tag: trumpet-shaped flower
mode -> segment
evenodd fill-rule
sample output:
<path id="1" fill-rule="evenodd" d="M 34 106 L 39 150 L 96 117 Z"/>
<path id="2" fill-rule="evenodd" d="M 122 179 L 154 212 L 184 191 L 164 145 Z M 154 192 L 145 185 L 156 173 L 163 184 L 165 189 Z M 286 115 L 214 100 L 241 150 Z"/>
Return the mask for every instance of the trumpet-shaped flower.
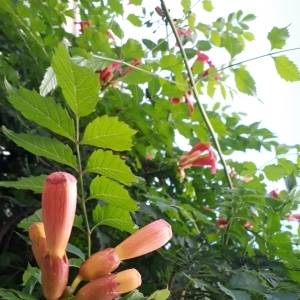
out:
<path id="1" fill-rule="evenodd" d="M 141 285 L 141 277 L 138 271 L 134 269 L 130 269 L 121 272 L 117 274 L 111 274 L 104 276 L 98 278 L 88 283 L 79 290 L 74 300 L 85 300 L 89 299 L 94 300 L 111 300 L 116 298 L 122 294 L 129 292 L 135 289 Z"/>
<path id="2" fill-rule="evenodd" d="M 45 234 L 44 225 L 42 222 L 36 222 L 30 226 L 28 230 L 29 234 L 29 237 L 32 243 L 32 250 L 37 263 L 40 269 L 42 268 L 43 261 L 47 255 L 48 253 L 48 248 Z"/>
<path id="3" fill-rule="evenodd" d="M 157 220 L 145 226 L 127 238 L 115 248 L 110 248 L 102 250 L 94 254 L 84 262 L 79 271 L 79 280 L 92 280 L 109 273 L 115 270 L 119 265 L 122 260 L 124 260 L 140 256 L 156 250 L 166 244 L 172 237 L 172 232 L 170 224 L 163 220 Z"/>
<path id="4" fill-rule="evenodd" d="M 70 235 L 74 220 L 77 201 L 77 190 L 76 179 L 71 174 L 63 172 L 54 172 L 47 177 L 43 187 L 42 196 L 42 214 L 46 237 L 50 256 L 53 258 L 58 257 L 63 258 Z"/>
<path id="5" fill-rule="evenodd" d="M 52 257 L 48 254 L 43 261 L 42 270 L 42 288 L 44 296 L 48 300 L 56 300 L 60 298 L 64 292 L 67 284 L 69 272 L 69 265 L 67 257 L 65 253 L 62 258 L 58 257 Z"/>
<path id="6" fill-rule="evenodd" d="M 214 154 L 212 148 L 210 144 L 205 144 L 200 142 L 192 148 L 192 150 L 179 158 L 179 169 L 180 175 L 182 179 L 185 177 L 184 169 L 192 167 L 206 166 L 210 166 L 211 168 L 211 173 L 214 174 L 216 173 L 216 166 Z"/>

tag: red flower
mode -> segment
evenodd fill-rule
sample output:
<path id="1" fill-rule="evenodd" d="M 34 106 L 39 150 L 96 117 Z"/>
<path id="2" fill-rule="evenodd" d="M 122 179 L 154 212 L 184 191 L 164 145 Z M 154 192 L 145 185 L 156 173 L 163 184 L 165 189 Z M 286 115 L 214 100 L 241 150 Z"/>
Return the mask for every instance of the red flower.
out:
<path id="1" fill-rule="evenodd" d="M 184 169 L 192 167 L 206 166 L 210 166 L 211 168 L 211 173 L 214 174 L 216 173 L 216 168 L 215 159 L 214 155 L 213 150 L 210 144 L 205 144 L 201 142 L 194 146 L 190 152 L 184 155 L 179 158 L 179 170 L 181 178 L 185 178 Z"/>
<path id="2" fill-rule="evenodd" d="M 112 34 L 108 29 L 106 32 L 106 34 L 110 39 L 115 40 L 114 36 Z"/>
<path id="3" fill-rule="evenodd" d="M 219 228 L 223 228 L 227 226 L 227 222 L 228 223 L 226 218 L 222 217 L 218 218 L 216 221 L 217 225 Z"/>
<path id="4" fill-rule="evenodd" d="M 141 60 L 137 59 L 134 59 L 130 64 L 133 66 L 137 67 L 138 66 L 142 64 Z M 126 75 L 131 71 L 132 71 L 133 67 L 129 66 L 130 67 L 127 67 L 123 73 L 122 73 L 120 77 L 124 77 Z"/>
<path id="5" fill-rule="evenodd" d="M 279 189 L 274 189 L 276 190 L 273 190 L 269 193 L 269 197 L 270 196 L 274 198 L 280 198 L 280 196 L 278 190 Z"/>
<path id="6" fill-rule="evenodd" d="M 193 34 L 193 30 L 189 29 L 186 30 L 181 28 L 179 28 L 178 27 L 177 32 L 180 38 L 182 35 L 183 39 L 185 37 L 187 37 Z M 178 47 L 178 43 L 177 43 L 174 45 Z"/>
<path id="7" fill-rule="evenodd" d="M 289 221 L 300 221 L 300 213 L 290 213 L 287 217 Z"/>
<path id="8" fill-rule="evenodd" d="M 254 229 L 253 228 L 253 223 L 252 222 L 248 220 L 247 222 L 246 220 L 246 224 L 245 222 L 244 227 L 249 229 L 250 230 Z"/>
<path id="9" fill-rule="evenodd" d="M 79 32 L 83 33 L 84 31 L 84 27 L 90 27 L 91 24 L 90 21 L 80 21 L 78 22 L 74 22 L 75 26 L 77 24 L 81 25 L 80 26 Z"/>
<path id="10" fill-rule="evenodd" d="M 194 105 L 192 100 L 191 99 L 192 92 L 190 89 L 188 92 L 187 90 L 184 94 L 185 103 L 188 105 L 189 109 L 189 116 L 190 118 L 194 110 Z M 170 98 L 170 102 L 175 105 L 176 105 L 182 101 L 182 99 L 178 98 L 173 97 L 175 98 Z"/>
<path id="11" fill-rule="evenodd" d="M 197 56 L 196 61 L 202 62 L 203 63 L 207 63 L 210 68 L 215 68 L 215 65 L 214 65 L 206 54 L 200 52 L 202 51 L 198 50 L 197 52 Z M 201 77 L 207 77 L 209 74 L 209 68 L 202 73 Z M 214 78 L 215 80 L 219 80 L 220 79 L 220 75 L 217 73 Z"/>
<path id="12" fill-rule="evenodd" d="M 99 73 L 99 79 L 100 83 L 103 82 L 108 83 L 106 82 L 110 82 L 113 79 L 114 75 L 114 71 L 116 70 L 120 72 L 121 72 L 121 66 L 120 62 L 114 62 L 113 64 L 107 67 L 103 70 L 99 71 L 96 72 Z"/>

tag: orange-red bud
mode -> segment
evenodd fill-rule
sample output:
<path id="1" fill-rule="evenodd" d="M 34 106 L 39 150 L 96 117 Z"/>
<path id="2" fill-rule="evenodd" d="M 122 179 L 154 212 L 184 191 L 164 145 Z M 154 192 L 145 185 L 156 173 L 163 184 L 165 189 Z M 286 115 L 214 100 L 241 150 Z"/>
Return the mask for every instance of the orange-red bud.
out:
<path id="1" fill-rule="evenodd" d="M 40 269 L 42 267 L 43 261 L 46 256 L 48 253 L 48 248 L 46 239 L 45 235 L 44 224 L 41 222 L 36 222 L 29 227 L 28 231 L 29 233 L 29 237 L 32 243 L 32 250 L 37 263 Z"/>
<path id="2" fill-rule="evenodd" d="M 74 220 L 77 201 L 77 182 L 74 176 L 65 172 L 54 172 L 47 177 L 43 187 L 42 198 L 42 215 L 50 257 L 58 257 L 63 258 L 65 251 L 70 235 Z"/>
<path id="3" fill-rule="evenodd" d="M 89 281 L 104 275 L 108 274 L 116 269 L 119 265 L 121 261 L 119 257 L 119 256 L 114 253 L 115 248 L 107 248 L 105 249 L 100 251 L 94 254 L 87 259 L 81 266 L 79 271 L 79 275 L 83 281 L 84 280 Z"/>
<path id="4" fill-rule="evenodd" d="M 55 257 L 53 258 L 49 255 L 44 259 L 42 267 L 42 288 L 44 295 L 47 300 L 56 300 L 60 298 L 64 292 L 67 285 L 69 272 L 69 265 L 67 256 L 64 254 L 63 258 Z"/>
<path id="5" fill-rule="evenodd" d="M 96 300 L 110 300 L 114 299 L 124 293 L 131 291 L 141 285 L 141 277 L 137 270 L 133 269 L 129 269 L 121 272 L 117 274 L 111 274 L 104 276 L 98 278 L 88 283 L 80 289 L 75 298 L 77 300 L 89 300 L 87 299 Z"/>
<path id="6" fill-rule="evenodd" d="M 149 224 L 139 230 L 125 240 L 115 248 L 115 252 L 120 258 L 120 260 L 128 259 L 140 256 L 156 250 L 166 244 L 172 237 L 172 232 L 171 225 L 164 220 L 160 219 Z"/>

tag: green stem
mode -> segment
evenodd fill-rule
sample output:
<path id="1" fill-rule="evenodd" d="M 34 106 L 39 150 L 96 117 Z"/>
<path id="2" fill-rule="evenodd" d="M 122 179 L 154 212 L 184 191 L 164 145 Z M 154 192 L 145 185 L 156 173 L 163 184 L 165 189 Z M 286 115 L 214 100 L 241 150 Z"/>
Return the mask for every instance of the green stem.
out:
<path id="1" fill-rule="evenodd" d="M 89 224 L 85 202 L 84 189 L 83 180 L 83 176 L 82 163 L 81 159 L 79 143 L 80 143 L 80 135 L 79 118 L 80 117 L 76 116 L 76 147 L 78 163 L 79 182 L 81 190 L 81 199 L 80 199 L 83 212 L 83 214 L 86 225 L 87 231 L 86 229 L 87 234 L 88 250 L 88 258 L 91 254 L 91 232 Z"/>
<path id="2" fill-rule="evenodd" d="M 188 60 L 179 36 L 175 27 L 174 23 L 173 23 L 168 10 L 165 4 L 165 0 L 161 0 L 161 2 L 162 8 L 169 23 L 171 27 L 177 43 L 179 47 L 181 54 L 183 58 L 184 62 L 188 75 L 191 86 L 191 89 L 193 93 L 193 95 L 196 100 L 204 121 L 211 135 L 217 151 L 219 155 L 221 162 L 223 166 L 225 175 L 228 185 L 230 189 L 233 189 L 233 187 L 230 176 L 228 172 L 226 163 L 220 147 L 219 142 L 217 138 L 213 128 L 210 122 L 203 105 L 202 104 L 199 98 L 199 96 L 196 87 L 195 81 L 190 66 L 189 68 Z"/>

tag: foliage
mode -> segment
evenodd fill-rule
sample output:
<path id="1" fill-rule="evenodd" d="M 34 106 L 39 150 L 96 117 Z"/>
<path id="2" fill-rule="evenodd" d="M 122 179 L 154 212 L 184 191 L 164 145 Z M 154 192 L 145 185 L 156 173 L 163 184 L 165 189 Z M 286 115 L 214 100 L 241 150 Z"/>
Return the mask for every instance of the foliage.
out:
<path id="1" fill-rule="evenodd" d="M 191 1 L 182 0 L 183 17 L 173 22 L 164 3 L 155 11 L 146 11 L 140 0 L 130 1 L 130 6 L 140 7 L 140 15 L 129 13 L 126 19 L 133 25 L 155 31 L 156 26 L 167 26 L 176 39 L 148 37 L 140 41 L 126 36 L 119 20 L 127 14 L 120 1 L 93 1 L 81 0 L 78 4 L 81 20 L 89 22 L 75 35 L 67 32 L 64 25 L 67 18 L 74 18 L 74 11 L 68 7 L 67 1 L 17 1 L 5 0 L 0 2 L 0 74 L 1 110 L 0 156 L 1 162 L 0 181 L 2 205 L 0 216 L 2 224 L 1 237 L 3 241 L 1 252 L 0 296 L 4 299 L 38 299 L 42 298 L 40 273 L 32 256 L 27 231 L 31 223 L 41 220 L 40 195 L 45 176 L 54 171 L 61 170 L 71 173 L 78 178 L 79 202 L 71 239 L 67 249 L 71 264 L 70 284 L 76 275 L 79 267 L 88 255 L 106 247 L 114 247 L 139 227 L 161 217 L 172 225 L 173 239 L 166 247 L 148 256 L 124 262 L 120 268 L 136 267 L 142 275 L 143 283 L 139 291 L 134 291 L 121 298 L 126 300 L 149 299 L 234 299 L 239 300 L 262 299 L 291 300 L 300 298 L 299 237 L 280 221 L 288 218 L 290 211 L 297 209 L 299 196 L 296 186 L 300 166 L 299 145 L 282 145 L 277 142 L 274 134 L 257 122 L 249 125 L 243 124 L 243 113 L 229 111 L 229 107 L 215 100 L 218 93 L 226 100 L 236 92 L 256 97 L 256 84 L 245 64 L 237 64 L 235 59 L 255 37 L 249 29 L 256 16 L 240 10 L 206 24 L 197 21 Z M 178 160 L 185 152 L 178 146 L 178 136 L 186 138 L 191 146 L 211 142 L 217 156 L 218 170 L 214 176 L 207 167 L 187 167 L 184 179 L 178 171 Z M 299 69 L 284 53 L 270 52 L 278 75 L 286 81 L 300 81 Z M 261 169 L 253 161 L 237 162 L 233 158 L 236 151 L 261 150 L 275 151 L 277 157 Z M 288 28 L 273 27 L 267 36 L 273 50 L 282 50 L 289 36 Z M 223 63 L 232 67 L 216 68 L 208 52 L 212 47 L 229 52 L 230 61 Z M 266 182 L 284 179 L 287 188 L 276 195 L 268 190 Z M 214 103 L 212 108 L 202 103 L 198 95 L 209 95 Z M 210 0 L 203 0 L 201 8 L 208 12 L 214 8 Z M 290 150 L 298 155 L 297 162 L 287 159 Z M 227 84 L 233 75 L 235 87 Z"/>

